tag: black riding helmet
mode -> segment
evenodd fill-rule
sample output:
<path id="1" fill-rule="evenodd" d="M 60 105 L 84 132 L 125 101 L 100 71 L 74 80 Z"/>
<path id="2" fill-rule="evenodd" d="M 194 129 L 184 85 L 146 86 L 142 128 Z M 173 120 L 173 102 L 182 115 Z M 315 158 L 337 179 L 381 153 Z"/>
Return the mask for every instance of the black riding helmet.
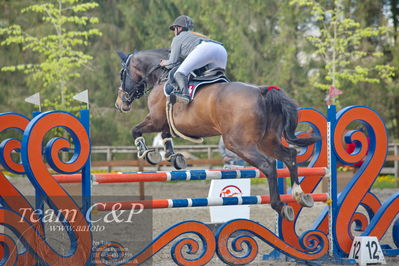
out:
<path id="1" fill-rule="evenodd" d="M 169 28 L 169 29 L 173 31 L 174 30 L 176 26 L 182 27 L 184 31 L 185 30 L 192 30 L 193 28 L 193 21 L 190 17 L 185 15 L 180 15 L 182 16 L 177 17 L 173 23 Z"/>

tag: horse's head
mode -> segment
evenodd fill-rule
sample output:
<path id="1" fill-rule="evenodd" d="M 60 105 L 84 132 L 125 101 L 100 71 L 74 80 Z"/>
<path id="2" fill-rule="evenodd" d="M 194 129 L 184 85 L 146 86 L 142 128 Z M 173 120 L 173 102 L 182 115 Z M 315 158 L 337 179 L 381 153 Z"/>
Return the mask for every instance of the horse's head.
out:
<path id="1" fill-rule="evenodd" d="M 151 88 L 157 82 L 167 73 L 166 69 L 160 66 L 160 60 L 168 58 L 169 53 L 169 49 L 154 49 L 150 50 L 146 50 L 138 52 L 134 52 L 133 54 L 125 54 L 118 51 L 118 55 L 120 56 L 122 68 L 120 72 L 120 76 L 121 84 L 118 93 L 117 99 L 114 106 L 121 112 L 127 112 L 131 109 L 131 105 L 134 100 L 143 96 L 146 92 L 147 86 Z"/>
<path id="2" fill-rule="evenodd" d="M 117 98 L 115 104 L 116 109 L 122 112 L 126 112 L 130 111 L 132 102 L 137 99 L 144 95 L 147 86 L 147 82 L 143 72 L 139 69 L 137 60 L 135 60 L 135 53 L 131 54 L 125 54 L 118 51 L 118 55 L 120 56 L 121 60 L 122 69 L 120 71 L 120 86 L 118 91 Z"/>

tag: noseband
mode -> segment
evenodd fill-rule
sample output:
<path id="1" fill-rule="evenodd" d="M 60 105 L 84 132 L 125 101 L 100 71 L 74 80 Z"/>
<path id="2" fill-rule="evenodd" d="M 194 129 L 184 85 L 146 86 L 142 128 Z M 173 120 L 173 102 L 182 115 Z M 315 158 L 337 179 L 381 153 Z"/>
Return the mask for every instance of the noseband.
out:
<path id="1" fill-rule="evenodd" d="M 139 82 L 135 81 L 131 76 L 129 72 L 129 66 L 131 58 L 136 52 L 132 54 L 129 54 L 126 60 L 127 61 L 121 61 L 122 68 L 120 72 L 120 76 L 122 85 L 121 86 L 121 90 L 123 91 L 122 100 L 124 102 L 126 102 L 131 103 L 133 100 L 141 98 L 142 96 L 148 92 L 148 79 L 151 74 L 156 70 L 162 66 L 158 65 L 157 65 L 152 68 L 151 69 Z M 130 89 L 126 88 L 126 83 L 125 85 L 126 78 L 130 79 L 130 82 L 134 84 L 133 85 Z"/>

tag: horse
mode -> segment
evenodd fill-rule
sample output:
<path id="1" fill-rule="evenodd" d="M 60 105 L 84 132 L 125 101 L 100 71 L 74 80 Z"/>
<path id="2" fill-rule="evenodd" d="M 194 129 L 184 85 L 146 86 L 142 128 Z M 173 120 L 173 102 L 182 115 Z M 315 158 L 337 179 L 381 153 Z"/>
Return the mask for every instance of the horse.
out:
<path id="1" fill-rule="evenodd" d="M 208 137 L 221 135 L 227 148 L 235 153 L 251 165 L 263 172 L 268 179 L 271 207 L 281 216 L 291 222 L 294 218 L 293 208 L 280 200 L 277 178 L 276 159 L 282 161 L 289 169 L 292 187 L 291 192 L 297 202 L 304 207 L 313 207 L 313 199 L 310 195 L 303 192 L 298 181 L 298 168 L 296 160 L 297 153 L 296 148 L 282 145 L 282 136 L 289 144 L 299 147 L 306 147 L 319 141 L 320 137 L 316 135 L 305 138 L 298 138 L 295 134 L 298 122 L 297 103 L 288 97 L 285 92 L 277 87 L 264 87 L 238 82 L 225 82 L 212 84 L 202 87 L 196 94 L 194 99 L 187 105 L 180 103 L 174 103 L 172 115 L 176 128 L 185 135 L 192 137 Z M 153 150 L 149 150 L 145 144 L 142 133 L 161 132 L 164 143 L 166 156 L 169 160 L 176 159 L 173 149 L 171 133 L 166 114 L 167 98 L 164 93 L 163 88 L 168 70 L 159 65 L 161 59 L 167 59 L 169 55 L 169 49 L 150 49 L 128 54 L 118 52 L 122 66 L 120 74 L 120 83 L 115 104 L 116 109 L 122 112 L 130 111 L 134 100 L 143 96 L 149 86 L 149 92 L 147 104 L 149 112 L 141 123 L 133 127 L 132 134 L 140 158 L 145 158 L 151 163 L 158 163 L 157 155 Z"/>

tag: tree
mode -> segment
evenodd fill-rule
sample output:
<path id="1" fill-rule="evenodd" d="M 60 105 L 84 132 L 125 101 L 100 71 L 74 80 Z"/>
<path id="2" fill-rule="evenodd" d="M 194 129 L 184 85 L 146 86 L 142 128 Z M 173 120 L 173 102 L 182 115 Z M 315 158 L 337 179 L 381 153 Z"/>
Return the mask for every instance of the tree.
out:
<path id="1" fill-rule="evenodd" d="M 130 128 L 143 119 L 147 112 L 146 97 L 134 102 L 134 112 L 117 115 L 113 107 L 119 83 L 120 60 L 114 51 L 132 52 L 136 49 L 169 48 L 173 35 L 168 28 L 176 17 L 183 14 L 191 16 L 194 20 L 195 30 L 223 43 L 228 51 L 228 59 L 227 74 L 231 80 L 263 85 L 276 85 L 286 89 L 287 93 L 298 101 L 300 105 L 324 110 L 324 99 L 325 90 L 312 86 L 312 82 L 324 84 L 326 89 L 332 82 L 325 79 L 328 72 L 322 55 L 315 55 L 316 47 L 305 37 L 311 32 L 315 33 L 324 28 L 324 24 L 331 30 L 331 13 L 327 13 L 324 21 L 317 21 L 315 16 L 310 13 L 311 9 L 297 4 L 288 4 L 293 0 L 231 0 L 227 1 L 213 0 L 120 0 L 116 1 L 98 1 L 98 7 L 79 13 L 102 18 L 98 25 L 66 24 L 62 28 L 69 30 L 86 30 L 93 27 L 98 28 L 104 35 L 100 38 L 94 35 L 85 40 L 91 44 L 87 46 L 78 44 L 74 48 L 94 58 L 83 65 L 91 67 L 77 67 L 71 70 L 81 75 L 79 78 L 73 78 L 66 82 L 65 104 L 68 109 L 68 95 L 77 90 L 90 89 L 93 144 L 103 144 L 124 145 L 131 143 Z M 387 34 L 363 38 L 358 45 L 348 45 L 347 48 L 365 51 L 370 55 L 350 61 L 346 68 L 353 71 L 357 65 L 368 70 L 369 78 L 376 79 L 381 78 L 374 66 L 387 64 L 396 67 L 396 76 L 376 83 L 359 82 L 355 84 L 347 79 L 338 78 L 339 85 L 335 85 L 346 93 L 338 99 L 342 106 L 362 104 L 377 110 L 385 120 L 391 136 L 397 131 L 399 118 L 399 86 L 397 81 L 399 65 L 399 46 L 395 42 L 399 17 L 399 0 L 385 0 L 381 1 L 369 0 L 316 0 L 326 10 L 334 10 L 335 3 L 342 3 L 345 18 L 353 18 L 361 29 L 369 27 L 376 30 L 379 26 L 387 26 L 391 31 Z M 43 88 L 43 82 L 39 79 L 34 80 L 31 74 L 26 79 L 23 71 L 8 72 L 0 74 L 0 112 L 15 111 L 29 115 L 32 106 L 21 103 L 25 97 L 38 90 L 51 100 L 43 103 L 53 105 L 44 108 L 61 108 L 60 85 Z M 22 15 L 18 12 L 24 7 L 39 3 L 52 3 L 58 7 L 58 1 L 50 0 L 20 0 L 16 1 L 0 0 L 0 28 L 15 24 L 21 25 L 26 33 L 33 36 L 57 35 L 53 28 L 53 24 L 42 19 L 47 14 L 30 11 Z M 0 47 L 1 66 L 7 65 L 16 66 L 21 62 L 42 63 L 46 56 L 27 48 L 21 53 L 22 44 Z M 383 52 L 383 57 L 372 57 L 374 51 Z M 64 16 L 76 16 L 71 10 L 65 10 Z M 62 2 L 62 5 L 77 5 L 76 0 L 73 4 Z M 90 3 L 94 1 L 84 0 L 78 3 Z M 1 43 L 8 35 L 4 34 L 0 39 Z M 320 73 L 317 79 L 314 73 Z"/>
<path id="2" fill-rule="evenodd" d="M 324 73 L 314 77 L 314 85 L 323 90 L 333 90 L 337 91 L 345 81 L 349 81 L 354 84 L 361 82 L 374 83 L 378 83 L 382 80 L 388 80 L 392 78 L 394 73 L 395 68 L 390 65 L 378 63 L 378 59 L 384 55 L 376 46 L 364 46 L 365 40 L 376 38 L 386 33 L 388 28 L 378 26 L 372 27 L 361 27 L 360 23 L 349 17 L 345 8 L 344 0 L 336 0 L 324 2 L 324 6 L 320 1 L 308 0 L 291 0 L 289 4 L 310 9 L 311 19 L 305 22 L 309 28 L 307 39 L 316 47 L 316 53 L 324 64 Z M 337 95 L 327 95 L 332 96 L 329 102 L 333 104 L 337 103 Z"/>
<path id="3" fill-rule="evenodd" d="M 23 51 L 29 50 L 34 54 L 30 56 L 33 60 L 37 55 L 37 62 L 26 63 L 10 66 L 5 66 L 0 69 L 3 71 L 20 71 L 31 76 L 34 81 L 39 81 L 47 94 L 54 91 L 61 94 L 61 106 L 65 107 L 65 95 L 69 87 L 69 82 L 75 78 L 80 76 L 79 68 L 87 64 L 93 58 L 81 51 L 81 47 L 88 46 L 92 36 L 98 36 L 102 33 L 97 29 L 86 29 L 88 25 L 98 23 L 98 18 L 85 16 L 83 13 L 98 6 L 98 4 L 93 2 L 87 3 L 78 3 L 80 0 L 52 0 L 39 4 L 35 4 L 21 10 L 22 13 L 32 12 L 41 15 L 41 19 L 46 27 L 46 30 L 44 34 L 36 36 L 21 26 L 16 24 L 0 29 L 0 35 L 5 35 L 7 38 L 0 43 L 2 45 L 20 45 Z"/>

